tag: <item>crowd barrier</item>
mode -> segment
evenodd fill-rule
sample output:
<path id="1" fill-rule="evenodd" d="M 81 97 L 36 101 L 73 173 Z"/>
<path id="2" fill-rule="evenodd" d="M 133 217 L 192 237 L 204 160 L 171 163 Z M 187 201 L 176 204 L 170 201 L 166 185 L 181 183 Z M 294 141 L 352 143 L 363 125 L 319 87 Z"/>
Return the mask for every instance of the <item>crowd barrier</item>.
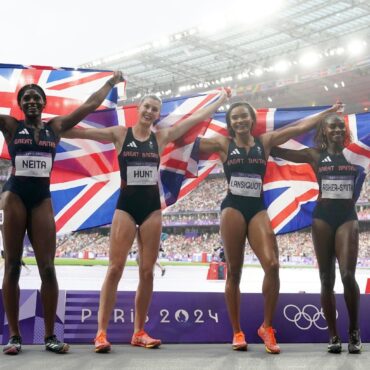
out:
<path id="1" fill-rule="evenodd" d="M 146 329 L 155 337 L 161 338 L 164 343 L 230 343 L 232 336 L 232 331 L 228 317 L 223 293 L 185 292 L 154 292 L 147 320 Z M 328 338 L 327 326 L 321 308 L 319 294 L 280 294 L 274 321 L 279 343 L 310 343 L 327 342 Z M 60 291 L 55 332 L 61 338 L 70 343 L 91 343 L 96 333 L 99 291 Z M 20 325 L 24 344 L 43 344 L 44 328 L 42 314 L 40 292 L 36 290 L 22 290 L 20 298 Z M 109 340 L 114 343 L 129 343 L 133 331 L 134 311 L 134 292 L 118 292 L 116 305 L 108 328 Z M 261 343 L 256 331 L 263 320 L 263 295 L 255 293 L 246 293 L 241 295 L 241 325 L 246 334 L 249 343 Z M 364 342 L 370 342 L 370 294 L 362 294 L 360 310 L 362 338 Z M 348 321 L 343 295 L 337 294 L 337 305 L 338 329 L 343 341 L 347 341 Z M 5 343 L 8 338 L 8 325 L 3 308 L 2 298 L 0 298 L 0 342 Z"/>

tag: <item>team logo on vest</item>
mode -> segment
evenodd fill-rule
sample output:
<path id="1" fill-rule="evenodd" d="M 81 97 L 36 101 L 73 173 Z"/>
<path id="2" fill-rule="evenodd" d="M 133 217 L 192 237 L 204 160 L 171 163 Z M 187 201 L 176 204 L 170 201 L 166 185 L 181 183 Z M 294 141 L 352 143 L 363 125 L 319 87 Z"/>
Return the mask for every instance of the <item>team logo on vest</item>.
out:
<path id="1" fill-rule="evenodd" d="M 240 154 L 240 152 L 237 148 L 233 150 L 230 154 L 232 157 L 232 155 L 236 155 Z"/>
<path id="2" fill-rule="evenodd" d="M 127 145 L 127 147 L 136 148 L 137 148 L 137 146 L 135 142 L 133 141 Z"/>
<path id="3" fill-rule="evenodd" d="M 150 149 L 153 149 L 154 147 L 154 145 L 152 141 L 149 141 L 149 145 Z"/>
<path id="4" fill-rule="evenodd" d="M 331 162 L 331 160 L 330 156 L 328 156 L 321 161 L 323 162 Z"/>

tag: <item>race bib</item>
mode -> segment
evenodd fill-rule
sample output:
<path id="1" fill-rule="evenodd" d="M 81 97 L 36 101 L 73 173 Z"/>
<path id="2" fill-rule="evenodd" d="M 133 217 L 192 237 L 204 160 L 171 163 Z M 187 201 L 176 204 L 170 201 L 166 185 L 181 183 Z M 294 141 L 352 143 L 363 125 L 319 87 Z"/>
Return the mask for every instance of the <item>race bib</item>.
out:
<path id="1" fill-rule="evenodd" d="M 150 185 L 156 185 L 158 180 L 158 171 L 156 166 L 143 165 L 145 166 L 127 166 L 127 185 L 137 185 L 141 186 Z"/>
<path id="2" fill-rule="evenodd" d="M 229 186 L 230 192 L 234 195 L 249 197 L 260 197 L 261 192 L 262 188 L 262 180 L 260 175 L 250 174 L 236 173 L 231 175 L 231 178 Z"/>
<path id="3" fill-rule="evenodd" d="M 52 167 L 52 157 L 51 153 L 37 153 L 31 152 L 29 153 L 23 153 L 19 155 L 16 155 L 15 162 L 15 176 L 40 177 L 49 177 Z"/>
<path id="4" fill-rule="evenodd" d="M 354 187 L 354 180 L 352 177 L 344 176 L 327 176 L 322 179 L 322 184 L 321 188 L 322 194 L 321 198 L 332 199 L 352 199 L 353 195 Z"/>

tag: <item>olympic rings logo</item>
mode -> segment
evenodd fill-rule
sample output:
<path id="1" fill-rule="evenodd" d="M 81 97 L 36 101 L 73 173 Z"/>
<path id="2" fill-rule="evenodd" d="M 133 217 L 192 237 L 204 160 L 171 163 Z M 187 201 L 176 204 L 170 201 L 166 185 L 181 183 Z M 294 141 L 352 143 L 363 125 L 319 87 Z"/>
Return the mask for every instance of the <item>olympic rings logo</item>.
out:
<path id="1" fill-rule="evenodd" d="M 325 322 L 325 317 L 322 309 L 319 310 L 315 305 L 309 304 L 305 305 L 301 310 L 298 306 L 292 304 L 288 304 L 290 305 L 285 306 L 283 313 L 285 318 L 289 321 L 294 323 L 299 329 L 304 330 L 308 330 L 314 325 L 317 329 L 322 330 L 327 330 L 328 326 L 321 326 Z M 336 311 L 336 317 L 338 317 L 338 311 Z M 320 321 L 322 322 L 320 326 Z"/>

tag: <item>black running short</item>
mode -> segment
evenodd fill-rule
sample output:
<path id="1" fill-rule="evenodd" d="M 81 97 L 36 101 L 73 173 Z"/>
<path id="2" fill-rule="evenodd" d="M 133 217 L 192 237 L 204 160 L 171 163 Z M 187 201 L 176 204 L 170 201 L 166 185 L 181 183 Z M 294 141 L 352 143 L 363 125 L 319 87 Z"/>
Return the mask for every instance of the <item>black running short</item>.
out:
<path id="1" fill-rule="evenodd" d="M 140 226 L 148 217 L 151 213 L 157 210 L 161 209 L 159 189 L 157 185 L 151 186 L 141 186 L 129 187 L 121 189 L 119 197 L 117 202 L 116 209 L 122 210 L 130 214 L 130 215 L 134 220 L 136 224 Z"/>

